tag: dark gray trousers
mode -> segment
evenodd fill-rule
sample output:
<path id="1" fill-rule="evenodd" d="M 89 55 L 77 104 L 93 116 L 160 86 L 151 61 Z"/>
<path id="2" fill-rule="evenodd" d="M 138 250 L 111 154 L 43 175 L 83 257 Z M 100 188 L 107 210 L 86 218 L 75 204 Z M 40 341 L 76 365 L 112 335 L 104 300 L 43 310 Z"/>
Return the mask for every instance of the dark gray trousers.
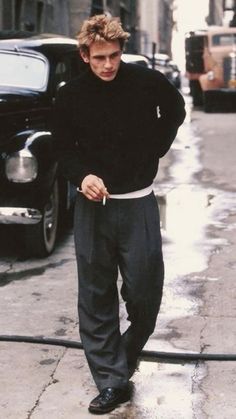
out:
<path id="1" fill-rule="evenodd" d="M 74 226 L 75 242 L 79 282 L 79 298 L 78 305 L 80 334 L 84 349 L 93 378 L 99 390 L 108 387 L 123 387 L 127 385 L 132 368 L 135 364 L 143 347 L 154 330 L 157 316 L 160 306 L 162 294 L 164 272 L 158 207 L 154 193 L 141 198 L 119 200 L 115 199 L 109 199 L 104 207 L 101 203 L 91 202 L 81 194 L 78 195 L 75 210 Z M 119 320 L 119 299 L 117 286 L 118 268 L 122 277 L 121 295 L 125 302 L 130 324 L 125 333 L 121 336 Z"/>

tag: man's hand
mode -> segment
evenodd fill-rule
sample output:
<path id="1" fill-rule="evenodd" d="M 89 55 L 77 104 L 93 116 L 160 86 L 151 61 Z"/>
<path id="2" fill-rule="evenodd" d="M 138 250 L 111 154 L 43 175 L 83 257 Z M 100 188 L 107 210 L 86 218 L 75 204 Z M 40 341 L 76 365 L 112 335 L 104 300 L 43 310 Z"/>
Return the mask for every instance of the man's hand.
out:
<path id="1" fill-rule="evenodd" d="M 101 201 L 105 195 L 106 198 L 107 197 L 109 196 L 108 192 L 103 182 L 103 180 L 95 175 L 90 174 L 86 176 L 83 180 L 81 184 L 81 190 L 84 195 L 90 200 L 95 201 Z"/>

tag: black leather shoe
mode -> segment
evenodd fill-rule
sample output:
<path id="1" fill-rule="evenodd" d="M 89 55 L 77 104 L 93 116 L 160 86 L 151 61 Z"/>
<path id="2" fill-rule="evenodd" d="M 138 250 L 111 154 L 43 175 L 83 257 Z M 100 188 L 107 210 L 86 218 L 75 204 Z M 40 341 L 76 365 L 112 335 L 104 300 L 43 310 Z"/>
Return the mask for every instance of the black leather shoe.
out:
<path id="1" fill-rule="evenodd" d="M 130 398 L 130 392 L 128 387 L 124 389 L 107 387 L 109 388 L 107 388 L 103 389 L 97 397 L 92 400 L 89 406 L 89 410 L 91 413 L 100 414 L 107 413 L 113 410 L 121 404 L 127 402 Z"/>

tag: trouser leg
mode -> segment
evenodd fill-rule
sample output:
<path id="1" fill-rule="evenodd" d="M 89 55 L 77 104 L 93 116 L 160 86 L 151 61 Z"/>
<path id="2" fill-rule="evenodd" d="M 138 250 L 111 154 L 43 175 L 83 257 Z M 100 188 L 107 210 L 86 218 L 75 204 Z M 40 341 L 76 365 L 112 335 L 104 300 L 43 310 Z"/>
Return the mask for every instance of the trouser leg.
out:
<path id="1" fill-rule="evenodd" d="M 75 234 L 75 244 L 78 267 L 79 285 L 79 299 L 78 303 L 80 334 L 84 349 L 92 375 L 99 391 L 106 387 L 123 387 L 127 385 L 128 379 L 128 372 L 126 356 L 120 333 L 119 324 L 119 304 L 117 286 L 117 251 L 114 238 L 114 221 L 107 207 L 103 207 L 100 203 L 92 203 L 82 196 L 79 196 L 76 204 L 75 213 L 75 222 L 74 226 Z"/>
<path id="2" fill-rule="evenodd" d="M 124 208 L 124 214 L 125 220 L 123 232 L 123 239 L 120 243 L 120 253 L 119 266 L 123 280 L 123 284 L 121 290 L 122 296 L 126 303 L 126 307 L 130 323 L 129 327 L 122 337 L 126 349 L 128 365 L 131 371 L 133 367 L 136 363 L 141 351 L 154 329 L 161 302 L 164 276 L 164 269 L 162 253 L 162 246 L 160 228 L 159 212 L 156 200 L 153 194 L 143 198 L 132 201 L 130 213 Z"/>

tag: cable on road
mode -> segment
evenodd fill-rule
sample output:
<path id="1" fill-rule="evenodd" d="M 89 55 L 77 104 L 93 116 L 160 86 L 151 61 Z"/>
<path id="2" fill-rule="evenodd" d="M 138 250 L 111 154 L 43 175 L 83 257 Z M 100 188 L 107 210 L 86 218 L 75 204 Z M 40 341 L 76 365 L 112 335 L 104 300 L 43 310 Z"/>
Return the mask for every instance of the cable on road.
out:
<path id="1" fill-rule="evenodd" d="M 179 361 L 183 362 L 202 361 L 236 361 L 236 354 L 230 354 L 194 353 L 162 352 L 150 350 L 142 350 L 140 358 L 144 360 L 149 361 L 158 362 L 156 361 L 175 362 Z M 17 335 L 0 335 L 0 341 L 11 342 L 19 342 L 37 344 L 41 344 L 59 346 L 75 349 L 79 349 L 83 350 L 83 346 L 81 342 L 77 341 L 43 337 L 37 337 Z"/>

